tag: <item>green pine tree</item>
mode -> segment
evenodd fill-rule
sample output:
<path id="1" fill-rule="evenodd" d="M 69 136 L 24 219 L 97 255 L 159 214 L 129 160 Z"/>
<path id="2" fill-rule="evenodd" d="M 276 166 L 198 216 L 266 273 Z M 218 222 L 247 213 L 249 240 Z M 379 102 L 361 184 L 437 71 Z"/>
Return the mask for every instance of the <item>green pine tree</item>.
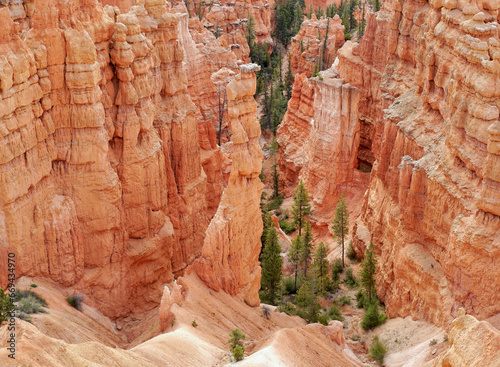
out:
<path id="1" fill-rule="evenodd" d="M 229 346 L 229 348 L 235 360 L 238 361 L 242 360 L 244 357 L 244 353 L 245 351 L 242 340 L 243 340 L 247 337 L 245 335 L 239 328 L 235 328 L 237 329 L 232 330 L 230 334 L 229 333 L 230 339 L 228 340 Z"/>
<path id="2" fill-rule="evenodd" d="M 332 228 L 334 232 L 334 237 L 342 246 L 342 267 L 346 266 L 345 265 L 344 260 L 344 244 L 345 238 L 348 234 L 349 214 L 345 198 L 345 197 L 342 193 L 341 197 L 336 206 L 336 213 L 334 218 L 332 222 L 333 224 Z"/>
<path id="3" fill-rule="evenodd" d="M 307 189 L 301 179 L 296 188 L 294 195 L 294 203 L 292 206 L 292 213 L 293 220 L 295 227 L 299 229 L 299 236 L 301 235 L 301 231 L 304 226 L 305 222 L 305 217 L 311 214 L 310 198 L 308 194 Z"/>
<path id="4" fill-rule="evenodd" d="M 302 246 L 302 238 L 301 236 L 297 236 L 293 239 L 290 250 L 288 253 L 288 259 L 290 263 L 294 266 L 294 276 L 295 280 L 294 285 L 294 289 L 296 292 L 297 288 L 297 281 L 298 269 L 301 262 Z"/>
<path id="5" fill-rule="evenodd" d="M 281 246 L 279 245 L 277 232 L 275 228 L 272 227 L 268 229 L 265 243 L 265 247 L 262 256 L 262 266 L 261 289 L 265 299 L 271 304 L 276 304 L 280 293 L 283 261 L 281 254 Z"/>
<path id="6" fill-rule="evenodd" d="M 305 280 L 297 293 L 296 299 L 296 303 L 299 308 L 300 312 L 303 316 L 308 322 L 315 322 L 318 320 L 319 312 L 321 308 L 318 298 L 316 294 L 316 281 L 313 276 L 312 278 L 306 281 Z"/>
<path id="7" fill-rule="evenodd" d="M 288 68 L 287 72 L 285 76 L 285 90 L 287 99 L 289 100 L 292 96 L 293 83 L 294 79 L 291 67 L 290 55 L 289 54 L 288 61 Z"/>
<path id="8" fill-rule="evenodd" d="M 374 277 L 376 270 L 376 255 L 373 248 L 373 243 L 371 243 L 366 250 L 364 260 L 361 265 L 361 282 L 368 296 L 368 301 L 372 302 L 375 291 L 375 281 Z"/>
<path id="9" fill-rule="evenodd" d="M 256 38 L 255 33 L 255 21 L 253 16 L 250 12 L 249 14 L 247 23 L 245 27 L 245 36 L 247 40 L 247 42 L 250 48 L 252 48 L 255 38 Z"/>
<path id="10" fill-rule="evenodd" d="M 271 198 L 275 198 L 279 196 L 280 194 L 280 184 L 281 180 L 279 178 L 279 174 L 277 168 L 277 163 L 275 162 L 272 167 L 272 193 L 273 191 Z"/>
<path id="11" fill-rule="evenodd" d="M 311 225 L 309 221 L 307 221 L 305 227 L 305 233 L 303 237 L 302 246 L 301 257 L 301 261 L 303 268 L 303 277 L 306 278 L 308 277 L 308 268 L 311 263 L 313 254 L 313 246 L 312 239 L 313 241 L 312 230 Z"/>
<path id="12" fill-rule="evenodd" d="M 320 242 L 315 254 L 313 265 L 315 276 L 318 282 L 318 293 L 323 294 L 325 293 L 329 283 L 328 280 L 329 279 L 328 274 L 329 264 L 327 258 L 327 248 L 323 242 Z"/>
<path id="13" fill-rule="evenodd" d="M 0 289 L 0 324 L 1 326 L 2 322 L 7 320 L 11 317 L 11 313 L 14 311 L 15 307 L 13 303 L 11 298 L 9 297 L 7 293 L 5 293 L 3 289 Z"/>

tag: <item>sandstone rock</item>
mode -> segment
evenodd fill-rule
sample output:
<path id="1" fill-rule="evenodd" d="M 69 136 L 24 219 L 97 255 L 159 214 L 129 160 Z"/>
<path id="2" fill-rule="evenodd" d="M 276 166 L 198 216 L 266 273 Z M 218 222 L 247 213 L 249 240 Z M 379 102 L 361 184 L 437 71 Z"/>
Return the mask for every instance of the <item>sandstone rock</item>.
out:
<path id="1" fill-rule="evenodd" d="M 337 50 L 344 44 L 344 27 L 338 15 L 333 18 L 327 18 L 306 20 L 302 23 L 298 34 L 292 38 L 290 50 L 290 66 L 294 74 L 305 73 L 308 77 L 312 76 L 316 65 L 323 65 L 323 69 L 328 69 L 334 62 L 337 54 Z M 326 45 L 326 53 L 324 51 Z"/>
<path id="2" fill-rule="evenodd" d="M 260 268 L 258 260 L 261 244 L 262 222 L 259 203 L 262 185 L 258 176 L 261 172 L 262 154 L 258 141 L 260 134 L 260 126 L 256 119 L 256 103 L 253 97 L 256 83 L 254 71 L 259 67 L 243 65 L 239 74 L 227 86 L 229 117 L 229 123 L 233 136 L 232 165 L 228 185 L 224 192 L 218 209 L 207 230 L 201 256 L 193 265 L 194 271 L 209 287 L 217 291 L 222 290 L 230 294 L 241 296 L 250 306 L 258 306 L 260 302 L 258 292 L 260 285 Z"/>

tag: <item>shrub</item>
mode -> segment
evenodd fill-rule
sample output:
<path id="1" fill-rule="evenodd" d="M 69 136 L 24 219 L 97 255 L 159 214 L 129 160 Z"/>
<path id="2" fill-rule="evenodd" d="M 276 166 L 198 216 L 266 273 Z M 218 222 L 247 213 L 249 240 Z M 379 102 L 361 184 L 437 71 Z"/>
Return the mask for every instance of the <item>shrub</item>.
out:
<path id="1" fill-rule="evenodd" d="M 359 308 L 367 308 L 369 305 L 369 303 L 365 293 L 363 290 L 359 290 L 356 294 L 356 300 L 358 309 Z"/>
<path id="2" fill-rule="evenodd" d="M 370 347 L 369 352 L 370 352 L 369 357 L 374 358 L 372 359 L 376 360 L 379 365 L 382 365 L 383 363 L 384 358 L 387 352 L 387 349 L 384 343 L 380 340 L 378 336 L 375 336 Z"/>
<path id="3" fill-rule="evenodd" d="M 21 298 L 18 303 L 17 309 L 21 312 L 25 314 L 44 313 L 46 312 L 43 308 L 42 304 L 35 298 L 30 296 L 22 298 Z"/>
<path id="4" fill-rule="evenodd" d="M 231 351 L 233 356 L 236 361 L 239 361 L 243 359 L 245 350 L 242 341 L 246 338 L 245 334 L 238 328 L 235 329 L 230 332 L 230 338 L 228 342 L 230 344 L 229 347 L 230 351 Z"/>
<path id="5" fill-rule="evenodd" d="M 361 340 L 361 336 L 358 334 L 354 335 L 351 337 L 351 340 L 356 342 Z"/>
<path id="6" fill-rule="evenodd" d="M 15 307 L 12 301 L 8 295 L 2 290 L 4 289 L 0 289 L 0 324 L 4 321 L 10 318 L 11 316 L 12 311 L 14 311 Z"/>
<path id="7" fill-rule="evenodd" d="M 238 345 L 234 348 L 233 352 L 233 356 L 235 360 L 236 361 L 240 361 L 244 359 L 244 355 L 245 351 L 243 346 Z"/>
<path id="8" fill-rule="evenodd" d="M 340 274 L 343 272 L 342 261 L 340 258 L 338 258 L 333 262 L 332 267 L 332 282 L 334 283 L 340 280 Z"/>
<path id="9" fill-rule="evenodd" d="M 361 325 L 365 330 L 369 330 L 377 327 L 382 324 L 386 321 L 387 317 L 384 313 L 379 312 L 378 307 L 376 302 L 372 302 L 368 307 L 361 321 Z"/>
<path id="10" fill-rule="evenodd" d="M 323 325 L 327 326 L 330 319 L 328 313 L 326 312 L 318 316 L 318 322 L 322 324 Z"/>
<path id="11" fill-rule="evenodd" d="M 350 267 L 346 269 L 345 276 L 345 283 L 351 287 L 355 287 L 357 285 L 357 281 L 353 273 L 352 268 L 350 268 Z"/>
<path id="12" fill-rule="evenodd" d="M 429 343 L 430 346 L 436 345 L 437 344 L 437 340 L 436 339 L 432 339 Z"/>
<path id="13" fill-rule="evenodd" d="M 352 261 L 358 261 L 358 258 L 356 252 L 354 251 L 352 242 L 351 240 L 348 246 L 346 254 L 348 258 Z"/>
<path id="14" fill-rule="evenodd" d="M 80 311 L 81 311 L 83 301 L 83 297 L 80 295 L 68 295 L 66 299 L 69 304 L 73 307 Z"/>
<path id="15" fill-rule="evenodd" d="M 267 210 L 270 211 L 280 208 L 284 198 L 282 195 L 280 195 L 272 199 L 267 205 Z"/>
<path id="16" fill-rule="evenodd" d="M 443 340 L 444 342 L 448 342 L 449 340 L 448 335 L 444 335 Z"/>
<path id="17" fill-rule="evenodd" d="M 332 321 L 333 320 L 343 321 L 344 319 L 342 315 L 342 313 L 339 306 L 337 304 L 333 304 L 329 309 L 328 311 L 328 315 Z"/>
<path id="18" fill-rule="evenodd" d="M 287 315 L 292 316 L 297 315 L 296 307 L 292 303 L 288 302 L 281 304 L 278 306 L 278 310 L 281 312 L 285 312 Z"/>
<path id="19" fill-rule="evenodd" d="M 47 303 L 45 299 L 41 296 L 34 292 L 30 290 L 16 290 L 15 292 L 13 301 L 15 302 L 19 302 L 22 298 L 26 298 L 30 297 L 36 299 L 41 306 L 46 307 Z"/>
<path id="20" fill-rule="evenodd" d="M 295 231 L 296 231 L 296 227 L 291 223 L 284 219 L 280 219 L 279 222 L 279 224 L 282 230 L 287 234 L 289 234 Z"/>
<path id="21" fill-rule="evenodd" d="M 295 285 L 295 281 L 293 277 L 286 277 L 283 279 L 284 289 L 284 294 L 286 295 L 291 294 L 295 294 L 296 292 Z"/>
<path id="22" fill-rule="evenodd" d="M 192 322 L 192 326 L 196 328 L 198 325 L 196 321 L 194 319 Z"/>
<path id="23" fill-rule="evenodd" d="M 37 286 L 37 284 L 33 283 L 30 285 L 32 288 L 36 288 Z"/>
<path id="24" fill-rule="evenodd" d="M 349 297 L 345 295 L 344 295 L 340 297 L 339 301 L 341 306 L 346 305 L 350 305 L 351 301 L 350 297 Z"/>

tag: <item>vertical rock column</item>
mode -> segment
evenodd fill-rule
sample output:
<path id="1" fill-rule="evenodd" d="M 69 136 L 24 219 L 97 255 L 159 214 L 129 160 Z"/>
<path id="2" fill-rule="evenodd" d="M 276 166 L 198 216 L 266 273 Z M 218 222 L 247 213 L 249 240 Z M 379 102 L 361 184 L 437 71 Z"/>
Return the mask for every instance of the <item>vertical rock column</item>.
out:
<path id="1" fill-rule="evenodd" d="M 261 68 L 253 63 L 240 66 L 240 74 L 227 85 L 228 109 L 230 125 L 233 135 L 232 167 L 228 185 L 222 196 L 218 210 L 207 229 L 201 256 L 193 265 L 196 273 L 209 287 L 217 291 L 222 290 L 232 295 L 240 295 L 250 306 L 257 306 L 260 302 L 258 292 L 260 285 L 260 268 L 258 258 L 261 246 L 260 239 L 262 231 L 262 222 L 259 204 L 262 187 L 259 176 L 262 164 L 262 152 L 258 143 L 260 132 L 260 126 L 256 119 L 256 103 L 253 97 L 256 86 L 256 78 L 254 72 Z"/>

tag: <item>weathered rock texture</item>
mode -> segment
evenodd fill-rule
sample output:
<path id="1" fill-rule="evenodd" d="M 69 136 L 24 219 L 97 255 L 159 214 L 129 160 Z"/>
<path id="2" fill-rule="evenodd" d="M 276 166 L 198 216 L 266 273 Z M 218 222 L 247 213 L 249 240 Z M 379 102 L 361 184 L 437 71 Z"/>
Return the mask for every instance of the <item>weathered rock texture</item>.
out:
<path id="1" fill-rule="evenodd" d="M 260 210 L 260 198 L 262 186 L 259 176 L 262 164 L 262 153 L 258 140 L 260 133 L 260 126 L 256 118 L 256 103 L 253 97 L 256 86 L 255 71 L 261 68 L 254 64 L 241 65 L 241 72 L 227 87 L 229 114 L 229 125 L 233 135 L 232 162 L 231 172 L 228 185 L 222 196 L 218 210 L 208 228 L 200 257 L 193 266 L 196 273 L 208 286 L 217 291 L 221 289 L 232 295 L 239 295 L 251 306 L 259 306 L 260 270 L 258 259 L 261 247 L 260 238 L 262 231 L 262 222 Z"/>
<path id="2" fill-rule="evenodd" d="M 215 142 L 215 133 L 207 116 L 211 111 L 197 108 L 189 94 L 200 96 L 196 102 L 202 104 L 216 90 L 210 74 L 216 69 L 199 50 L 189 35 L 187 14 L 175 14 L 164 0 L 144 0 L 122 15 L 117 7 L 103 6 L 96 2 L 36 0 L 30 21 L 32 27 L 20 36 L 20 26 L 13 22 L 6 7 L 0 9 L 0 259 L 5 264 L 8 251 L 16 254 L 18 275 L 43 276 L 84 293 L 107 315 L 117 317 L 134 310 L 142 311 L 158 305 L 164 286 L 200 255 L 207 227 L 217 209 L 223 186 L 222 171 L 223 156 Z M 256 163 L 241 161 L 238 170 L 253 172 Z M 1 285 L 6 285 L 6 275 L 5 271 L 0 275 Z M 209 96 L 204 96 L 200 90 L 208 90 Z"/>
<path id="3" fill-rule="evenodd" d="M 361 254 L 370 241 L 374 242 L 378 257 L 377 290 L 390 315 L 408 315 L 429 320 L 439 325 L 448 325 L 461 307 L 481 319 L 500 312 L 500 175 L 499 135 L 500 79 L 498 20 L 500 3 L 496 1 L 387 0 L 379 13 L 370 17 L 364 38 L 358 46 L 349 42 L 339 51 L 341 77 L 360 90 L 359 112 L 365 139 L 365 161 L 373 154 L 374 163 L 369 186 L 363 206 L 363 215 L 356 225 L 354 242 L 357 252 Z"/>
<path id="4" fill-rule="evenodd" d="M 304 73 L 311 78 L 316 66 L 319 70 L 329 68 L 335 60 L 337 51 L 344 43 L 344 27 L 338 15 L 333 18 L 322 18 L 318 21 L 314 13 L 311 20 L 305 19 L 297 35 L 293 37 L 290 49 L 290 65 L 294 74 L 300 73 Z"/>
<path id="5" fill-rule="evenodd" d="M 330 69 L 320 73 L 321 77 L 306 79 L 304 74 L 297 75 L 286 115 L 277 132 L 277 140 L 280 151 L 280 169 L 283 174 L 287 194 L 291 195 L 299 179 L 303 180 L 312 199 L 313 212 L 311 218 L 316 226 L 327 226 L 334 215 L 335 205 L 342 193 L 350 198 L 353 209 L 355 206 L 353 200 L 359 201 L 368 184 L 369 175 L 358 170 L 358 149 L 360 142 L 358 111 L 359 91 L 339 78 L 336 70 Z"/>
<path id="6" fill-rule="evenodd" d="M 433 361 L 433 367 L 457 367 L 461 366 L 482 367 L 496 367 L 500 366 L 500 332 L 485 321 L 480 322 L 472 316 L 466 315 L 463 311 L 452 323 L 452 327 L 449 334 L 450 347 Z"/>

